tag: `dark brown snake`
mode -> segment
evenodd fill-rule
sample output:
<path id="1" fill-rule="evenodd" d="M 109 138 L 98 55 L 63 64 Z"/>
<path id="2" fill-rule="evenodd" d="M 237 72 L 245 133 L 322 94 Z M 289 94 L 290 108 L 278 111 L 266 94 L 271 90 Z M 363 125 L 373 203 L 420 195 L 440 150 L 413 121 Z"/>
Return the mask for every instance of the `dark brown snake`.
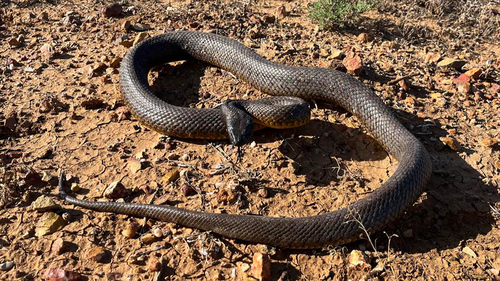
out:
<path id="1" fill-rule="evenodd" d="M 379 188 L 367 196 L 348 206 L 326 214 L 299 218 L 281 218 L 250 215 L 221 214 L 192 211 L 175 207 L 128 203 L 96 202 L 77 199 L 66 194 L 63 189 L 64 173 L 60 177 L 59 192 L 66 201 L 72 204 L 97 211 L 110 212 L 171 222 L 185 226 L 213 232 L 228 237 L 251 242 L 262 243 L 287 248 L 317 248 L 348 243 L 361 238 L 364 234 L 361 224 L 371 233 L 380 230 L 416 201 L 422 192 L 425 184 L 431 175 L 431 161 L 425 148 L 396 118 L 388 107 L 365 85 L 347 74 L 330 69 L 288 66 L 270 62 L 242 44 L 223 36 L 197 32 L 182 31 L 159 35 L 144 41 L 130 50 L 121 64 L 120 77 L 125 99 L 135 115 L 140 121 L 166 134 L 182 137 L 213 138 L 228 137 L 225 116 L 220 108 L 205 110 L 177 107 L 163 102 L 151 92 L 147 79 L 148 71 L 158 64 L 176 60 L 197 59 L 227 70 L 264 92 L 280 96 L 291 96 L 328 101 L 340 105 L 355 115 L 382 146 L 399 161 L 399 166 L 392 176 Z"/>

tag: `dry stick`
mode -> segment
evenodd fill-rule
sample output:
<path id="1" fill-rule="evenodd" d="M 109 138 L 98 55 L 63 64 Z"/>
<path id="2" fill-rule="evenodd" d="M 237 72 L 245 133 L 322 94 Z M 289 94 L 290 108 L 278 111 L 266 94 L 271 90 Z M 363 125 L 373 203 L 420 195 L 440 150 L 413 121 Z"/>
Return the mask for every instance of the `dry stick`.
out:
<path id="1" fill-rule="evenodd" d="M 410 78 L 421 74 L 419 73 L 416 73 L 408 75 L 398 78 L 394 79 L 386 83 L 389 85 L 392 85 L 398 83 L 398 82 L 407 78 Z"/>
<path id="2" fill-rule="evenodd" d="M 354 221 L 358 223 L 365 234 L 370 244 L 374 250 L 377 257 L 381 256 L 380 255 L 375 245 L 371 239 L 370 235 L 369 235 L 368 231 L 359 218 L 354 215 L 358 215 L 359 217 L 359 214 L 355 214 L 353 210 L 349 207 L 347 208 L 349 213 L 353 218 Z"/>

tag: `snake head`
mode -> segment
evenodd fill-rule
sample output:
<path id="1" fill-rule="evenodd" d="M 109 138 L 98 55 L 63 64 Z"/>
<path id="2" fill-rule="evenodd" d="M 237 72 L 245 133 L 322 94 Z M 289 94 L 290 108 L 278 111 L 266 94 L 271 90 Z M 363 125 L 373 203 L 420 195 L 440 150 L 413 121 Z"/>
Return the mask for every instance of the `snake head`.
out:
<path id="1" fill-rule="evenodd" d="M 226 124 L 229 137 L 231 143 L 236 146 L 241 146 L 247 142 L 251 135 L 253 130 L 253 117 L 248 113 L 244 110 L 240 103 L 236 100 L 232 101 L 231 100 L 223 103 L 221 106 L 222 111 L 225 116 L 226 120 Z"/>

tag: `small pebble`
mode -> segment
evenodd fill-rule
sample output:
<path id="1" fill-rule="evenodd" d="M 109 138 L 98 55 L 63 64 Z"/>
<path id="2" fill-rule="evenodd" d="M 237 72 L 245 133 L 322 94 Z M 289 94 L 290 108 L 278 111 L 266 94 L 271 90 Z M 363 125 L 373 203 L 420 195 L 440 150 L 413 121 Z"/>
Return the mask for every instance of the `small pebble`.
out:
<path id="1" fill-rule="evenodd" d="M 121 5 L 117 3 L 109 5 L 108 5 L 102 8 L 101 10 L 101 14 L 105 17 L 117 17 L 121 14 L 123 10 L 122 5 Z"/>
<path id="2" fill-rule="evenodd" d="M 162 267 L 162 264 L 160 260 L 154 256 L 151 256 L 148 261 L 147 266 L 148 270 L 153 271 L 160 271 Z"/>
<path id="3" fill-rule="evenodd" d="M 117 181 L 116 181 L 114 182 L 113 182 L 108 186 L 104 192 L 104 196 L 107 198 L 114 199 L 122 198 L 127 196 L 130 194 L 129 190 L 125 188 L 125 187 L 121 182 Z"/>
<path id="4" fill-rule="evenodd" d="M 87 258 L 96 262 L 102 263 L 103 262 L 104 262 L 107 257 L 107 252 L 102 247 L 98 246 L 91 249 L 87 254 Z"/>
<path id="5" fill-rule="evenodd" d="M 8 262 L 1 263 L 0 266 L 0 271 L 7 271 L 13 268 L 14 266 L 14 262 L 10 261 L 6 261 Z"/>
<path id="6" fill-rule="evenodd" d="M 45 195 L 41 195 L 41 196 L 37 198 L 33 203 L 32 201 L 31 208 L 34 210 L 41 212 L 45 212 L 47 211 L 59 209 L 61 207 L 57 204 L 56 204 L 52 198 Z"/>
<path id="7" fill-rule="evenodd" d="M 256 280 L 263 281 L 270 281 L 271 279 L 271 262 L 269 257 L 267 254 L 259 253 L 255 253 L 253 257 L 253 260 L 251 268 L 251 274 Z"/>
<path id="8" fill-rule="evenodd" d="M 50 212 L 45 214 L 44 215 L 41 219 L 37 225 L 35 230 L 35 234 L 37 237 L 41 237 L 45 235 L 51 234 L 61 229 L 66 223 L 64 219 L 62 217 L 55 213 Z"/>
<path id="9" fill-rule="evenodd" d="M 127 223 L 126 224 L 121 234 L 128 238 L 134 238 L 140 228 L 140 224 L 135 221 L 136 220 L 132 220 Z"/>
<path id="10" fill-rule="evenodd" d="M 59 255 L 61 254 L 69 251 L 70 246 L 69 242 L 65 241 L 61 238 L 57 238 L 53 243 L 51 247 L 51 250 L 54 255 Z"/>

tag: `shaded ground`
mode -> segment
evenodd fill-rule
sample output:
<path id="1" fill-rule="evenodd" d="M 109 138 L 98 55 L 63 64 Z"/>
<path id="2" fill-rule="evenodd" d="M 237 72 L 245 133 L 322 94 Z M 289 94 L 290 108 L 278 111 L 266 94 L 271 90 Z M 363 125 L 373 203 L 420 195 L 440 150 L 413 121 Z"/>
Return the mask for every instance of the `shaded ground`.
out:
<path id="1" fill-rule="evenodd" d="M 0 12 L 0 163 L 0 262 L 15 261 L 14 269 L 0 272 L 1 280 L 41 280 L 47 268 L 62 268 L 78 272 L 91 280 L 152 280 L 156 274 L 147 267 L 150 260 L 164 258 L 166 280 L 204 279 L 243 280 L 245 264 L 251 264 L 254 252 L 267 252 L 271 255 L 273 280 L 339 280 L 364 278 L 438 280 L 498 279 L 500 267 L 499 138 L 499 93 L 500 49 L 493 36 L 439 36 L 438 24 L 427 18 L 419 22 L 431 35 L 421 40 L 404 31 L 401 21 L 390 8 L 368 12 L 359 26 L 337 32 L 322 30 L 308 20 L 306 2 L 214 3 L 210 4 L 158 1 L 154 4 L 128 2 L 119 18 L 103 18 L 100 13 L 103 3 L 89 0 L 54 2 L 21 1 L 3 2 Z M 65 205 L 54 212 L 69 220 L 63 229 L 42 237 L 34 236 L 35 227 L 48 214 L 31 210 L 30 205 L 40 194 L 57 194 L 51 178 L 63 168 L 79 186 L 78 197 L 100 200 L 104 189 L 112 182 L 119 180 L 134 193 L 124 201 L 165 203 L 196 210 L 297 217 L 324 213 L 354 202 L 380 186 L 396 168 L 395 160 L 388 156 L 351 115 L 332 105 L 312 102 L 313 122 L 295 130 L 261 130 L 252 138 L 253 144 L 244 146 L 244 163 L 234 164 L 235 150 L 225 142 L 188 141 L 166 138 L 128 118 L 120 94 L 118 70 L 113 61 L 124 56 L 128 48 L 118 43 L 134 39 L 138 33 L 123 26 L 128 19 L 133 25 L 150 24 L 149 36 L 172 30 L 183 29 L 215 32 L 238 40 L 272 61 L 295 65 L 342 68 L 342 60 L 331 57 L 335 48 L 347 52 L 353 50 L 363 58 L 364 70 L 359 77 L 393 108 L 403 124 L 419 137 L 433 157 L 434 173 L 425 192 L 411 209 L 382 232 L 371 237 L 376 249 L 367 241 L 319 251 L 290 251 L 243 243 L 167 223 L 94 212 Z M 163 67 L 151 75 L 151 83 L 165 99 L 184 106 L 211 107 L 229 98 L 258 99 L 261 93 L 224 71 L 196 62 L 185 62 Z M 372 272 L 350 268 L 346 258 L 354 248 L 364 251 L 372 268 L 379 266 L 381 270 Z M 481 68 L 482 74 L 473 81 L 470 92 L 460 92 L 452 79 L 473 68 Z M 429 57 L 449 57 L 466 61 L 462 69 L 440 69 Z M 120 233 L 133 220 L 143 225 L 134 239 L 126 238 Z M 51 250 L 57 237 L 72 243 L 68 252 L 58 255 Z M 91 261 L 89 251 L 99 245 L 107 251 L 108 257 L 101 262 Z M 234 186 L 235 203 L 221 203 L 220 194 Z M 161 229 L 164 237 L 153 243 L 144 242 L 143 236 Z M 175 169 L 183 176 L 172 184 L 161 178 Z M 180 189 L 185 184 L 196 187 L 198 194 L 186 197 Z M 442 137 L 451 137 L 459 148 L 454 151 L 442 141 Z M 389 82 L 398 76 L 410 76 L 405 85 Z M 142 168 L 134 170 L 130 157 L 143 160 Z M 366 31 L 374 38 L 365 43 L 356 36 Z M 280 16 L 277 11 L 283 4 L 290 15 Z M 43 182 L 35 176 L 46 174 Z M 144 259 L 134 257 L 144 252 Z"/>

